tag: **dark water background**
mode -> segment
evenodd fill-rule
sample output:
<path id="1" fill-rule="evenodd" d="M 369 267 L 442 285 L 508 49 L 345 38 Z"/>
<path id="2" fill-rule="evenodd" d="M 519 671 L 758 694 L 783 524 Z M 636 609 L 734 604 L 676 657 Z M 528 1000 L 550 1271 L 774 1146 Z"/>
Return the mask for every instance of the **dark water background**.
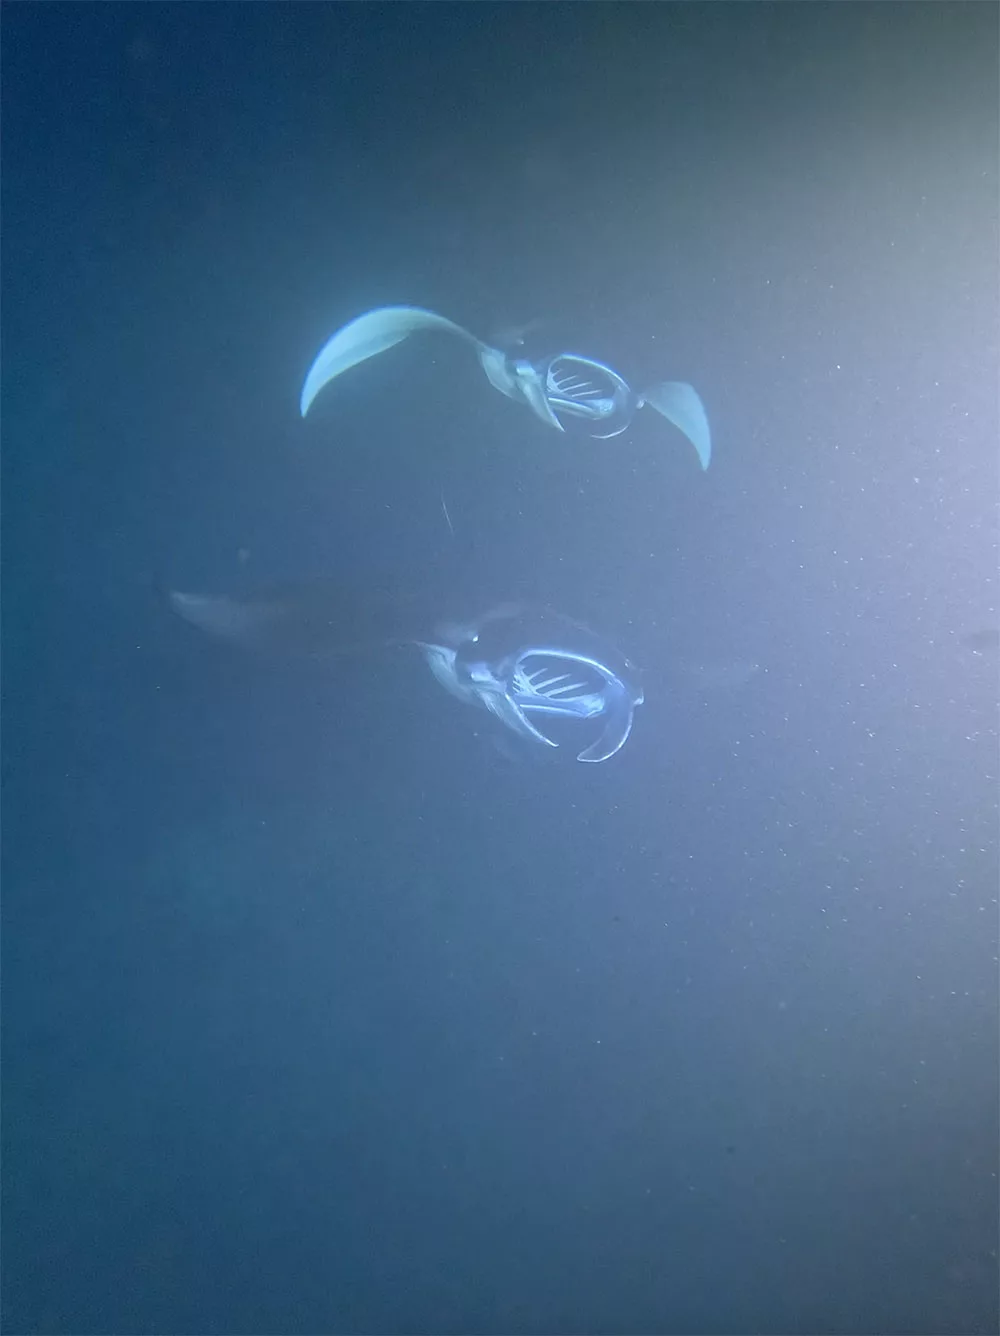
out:
<path id="1" fill-rule="evenodd" d="M 3 15 L 3 1324 L 10 1333 L 639 1332 L 993 1332 L 997 1308 L 997 166 L 997 8 L 955 3 L 910 5 L 5 5 Z M 609 765 L 537 769 L 504 762 L 432 682 L 391 661 L 314 669 L 239 660 L 171 623 L 154 597 L 158 580 L 217 591 L 313 574 L 450 603 L 538 596 L 601 629 L 645 667 L 646 697 L 631 741 Z M 706 400 L 716 439 L 711 471 L 647 413 L 613 443 L 566 443 L 492 392 L 457 347 L 413 344 L 353 373 L 301 424 L 297 393 L 313 353 L 341 321 L 395 301 L 431 306 L 487 335 L 512 322 L 551 316 L 636 378 L 691 379 Z"/>

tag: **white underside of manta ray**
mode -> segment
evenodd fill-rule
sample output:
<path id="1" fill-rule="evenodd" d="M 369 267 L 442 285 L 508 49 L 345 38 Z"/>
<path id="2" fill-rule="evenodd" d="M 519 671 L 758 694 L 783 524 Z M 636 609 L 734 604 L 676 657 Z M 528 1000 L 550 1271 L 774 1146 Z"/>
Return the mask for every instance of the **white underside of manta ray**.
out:
<path id="1" fill-rule="evenodd" d="M 301 392 L 300 409 L 304 418 L 319 394 L 329 383 L 353 367 L 389 349 L 415 333 L 436 331 L 456 337 L 472 347 L 490 383 L 504 395 L 527 406 L 544 424 L 564 432 L 570 423 L 597 439 L 609 439 L 626 430 L 637 410 L 648 404 L 686 436 L 696 450 L 702 469 L 708 469 L 711 457 L 711 433 L 703 403 L 692 386 L 684 382 L 661 381 L 638 393 L 606 363 L 568 351 L 533 360 L 490 346 L 451 320 L 419 307 L 397 306 L 378 308 L 361 315 L 337 331 L 322 348 L 308 372 Z"/>

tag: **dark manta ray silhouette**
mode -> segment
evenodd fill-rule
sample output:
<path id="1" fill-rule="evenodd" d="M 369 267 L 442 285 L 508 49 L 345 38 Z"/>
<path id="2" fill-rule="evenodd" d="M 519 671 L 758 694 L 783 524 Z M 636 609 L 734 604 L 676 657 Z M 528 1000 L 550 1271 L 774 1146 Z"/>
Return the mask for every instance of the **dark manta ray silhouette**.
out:
<path id="1" fill-rule="evenodd" d="M 648 404 L 674 425 L 695 447 L 702 469 L 707 469 L 711 458 L 711 433 L 702 400 L 691 385 L 679 382 L 658 382 L 637 393 L 618 372 L 599 360 L 571 351 L 559 351 L 533 359 L 516 350 L 506 351 L 491 346 L 447 318 L 421 308 L 402 306 L 372 309 L 338 330 L 321 349 L 307 374 L 300 397 L 300 411 L 304 418 L 321 390 L 343 373 L 421 331 L 450 333 L 472 347 L 489 382 L 504 395 L 528 407 L 545 424 L 561 432 L 575 426 L 591 437 L 605 440 L 625 432 L 638 409 Z"/>
<path id="2" fill-rule="evenodd" d="M 537 749 L 557 749 L 569 742 L 580 762 L 602 762 L 617 754 L 630 735 L 635 708 L 644 700 L 636 669 L 624 656 L 585 627 L 549 609 L 503 604 L 469 621 L 418 625 L 405 608 L 394 607 L 388 600 L 346 600 L 343 591 L 320 583 L 242 599 L 177 592 L 167 594 L 172 608 L 188 622 L 213 636 L 248 648 L 328 657 L 381 649 L 417 649 L 436 680 L 457 700 L 486 711 L 521 740 Z"/>

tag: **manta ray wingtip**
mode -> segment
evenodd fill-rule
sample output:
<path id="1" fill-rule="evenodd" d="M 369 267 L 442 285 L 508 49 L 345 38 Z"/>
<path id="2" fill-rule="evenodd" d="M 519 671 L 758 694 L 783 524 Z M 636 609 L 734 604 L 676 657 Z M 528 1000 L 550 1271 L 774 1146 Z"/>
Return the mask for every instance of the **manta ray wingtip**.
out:
<path id="1" fill-rule="evenodd" d="M 696 450 L 702 470 L 707 470 L 711 461 L 711 431 L 703 402 L 695 389 L 690 384 L 681 382 L 663 382 L 652 386 L 641 395 L 642 402 L 648 404 L 674 425 L 689 440 Z"/>
<path id="2" fill-rule="evenodd" d="M 300 397 L 300 414 L 305 418 L 313 401 L 324 387 L 343 373 L 393 347 L 414 333 L 421 331 L 437 331 L 452 334 L 479 348 L 479 340 L 457 324 L 424 308 L 407 306 L 392 306 L 376 308 L 358 316 L 336 331 L 318 353 L 307 374 Z"/>

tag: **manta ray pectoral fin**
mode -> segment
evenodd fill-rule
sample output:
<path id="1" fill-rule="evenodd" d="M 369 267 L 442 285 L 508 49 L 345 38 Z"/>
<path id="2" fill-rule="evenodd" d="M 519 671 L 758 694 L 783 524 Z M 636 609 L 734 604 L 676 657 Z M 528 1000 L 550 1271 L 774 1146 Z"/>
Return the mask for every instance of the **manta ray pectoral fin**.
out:
<path id="1" fill-rule="evenodd" d="M 317 395 L 330 381 L 356 365 L 394 346 L 415 332 L 426 330 L 435 330 L 456 335 L 481 350 L 484 345 L 466 330 L 446 318 L 424 309 L 401 306 L 375 309 L 360 316 L 338 330 L 322 348 L 308 371 L 301 393 L 300 412 L 305 417 Z"/>
<path id="2" fill-rule="evenodd" d="M 327 581 L 312 581 L 276 588 L 245 598 L 168 591 L 167 598 L 171 609 L 189 623 L 213 637 L 250 650 L 293 657 L 324 658 L 409 644 L 407 610 L 375 595 L 360 594 Z"/>
<path id="3" fill-rule="evenodd" d="M 702 469 L 707 470 L 711 457 L 711 433 L 704 406 L 698 394 L 690 384 L 678 382 L 664 382 L 653 385 L 642 394 L 641 402 L 650 405 L 682 432 L 695 447 Z"/>
<path id="4" fill-rule="evenodd" d="M 185 620 L 207 634 L 244 646 L 257 647 L 265 641 L 278 618 L 276 609 L 268 603 L 247 602 L 225 597 L 170 591 L 167 596 L 170 606 Z"/>

